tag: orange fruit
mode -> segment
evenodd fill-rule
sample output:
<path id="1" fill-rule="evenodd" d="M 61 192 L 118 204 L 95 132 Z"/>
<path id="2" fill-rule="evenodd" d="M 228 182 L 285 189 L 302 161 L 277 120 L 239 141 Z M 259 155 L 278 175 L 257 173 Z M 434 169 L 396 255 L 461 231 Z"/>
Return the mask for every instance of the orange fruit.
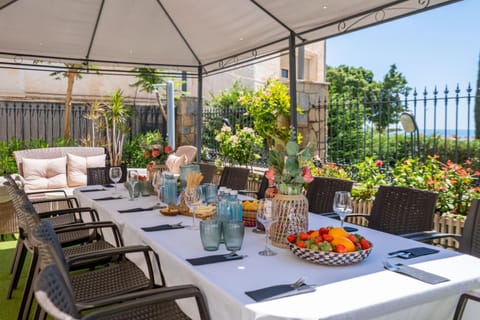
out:
<path id="1" fill-rule="evenodd" d="M 344 230 L 344 229 L 340 227 L 338 227 L 330 229 L 329 233 L 334 239 L 337 238 L 344 237 L 348 237 L 349 235 L 349 233 Z"/>
<path id="2" fill-rule="evenodd" d="M 317 231 L 315 231 L 310 234 L 310 239 L 315 239 L 319 236 L 319 232 Z"/>
<path id="3" fill-rule="evenodd" d="M 353 242 L 349 239 L 345 237 L 337 237 L 332 240 L 331 244 L 336 246 L 337 245 L 343 245 L 346 249 L 347 252 L 351 252 L 355 251 L 355 247 L 356 248 Z"/>

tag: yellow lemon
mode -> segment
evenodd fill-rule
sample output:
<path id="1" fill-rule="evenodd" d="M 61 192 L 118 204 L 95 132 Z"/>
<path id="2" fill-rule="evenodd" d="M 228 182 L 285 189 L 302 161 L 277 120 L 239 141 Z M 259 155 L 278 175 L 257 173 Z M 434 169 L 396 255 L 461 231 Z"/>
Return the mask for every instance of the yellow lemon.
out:
<path id="1" fill-rule="evenodd" d="M 347 252 L 351 252 L 355 251 L 355 246 L 353 242 L 349 239 L 345 237 L 337 237 L 339 238 L 334 238 L 331 243 L 331 244 L 336 246 L 336 245 L 340 244 L 344 245 L 347 251 Z"/>
<path id="2" fill-rule="evenodd" d="M 335 238 L 344 237 L 348 237 L 349 235 L 349 233 L 344 230 L 344 229 L 340 227 L 336 227 L 329 230 L 329 234 L 335 239 Z"/>

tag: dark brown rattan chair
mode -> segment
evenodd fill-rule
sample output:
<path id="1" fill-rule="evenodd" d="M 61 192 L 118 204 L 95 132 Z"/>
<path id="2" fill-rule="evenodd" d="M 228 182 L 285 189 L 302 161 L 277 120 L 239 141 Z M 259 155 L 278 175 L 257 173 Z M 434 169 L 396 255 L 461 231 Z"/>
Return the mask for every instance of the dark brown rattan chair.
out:
<path id="1" fill-rule="evenodd" d="M 313 181 L 308 185 L 306 196 L 308 200 L 309 204 L 309 212 L 320 214 L 333 213 L 333 203 L 336 190 L 337 191 L 346 191 L 350 192 L 352 189 L 354 181 L 339 179 L 335 178 L 321 177 L 315 177 Z"/>
<path id="2" fill-rule="evenodd" d="M 239 190 L 239 193 L 242 194 L 252 196 L 257 199 L 263 199 L 265 198 L 265 194 L 269 185 L 268 179 L 263 175 L 258 186 L 258 190 Z"/>
<path id="3" fill-rule="evenodd" d="M 473 199 L 466 218 L 463 230 L 462 235 L 435 232 L 418 236 L 409 237 L 415 241 L 427 242 L 432 242 L 433 240 L 450 237 L 460 242 L 458 251 L 467 254 L 480 258 L 480 199 Z"/>
<path id="4" fill-rule="evenodd" d="M 70 282 L 76 302 L 76 306 L 79 311 L 91 309 L 102 306 L 112 298 L 124 294 L 160 287 L 155 283 L 153 259 L 156 263 L 156 267 L 160 272 L 160 282 L 163 287 L 165 283 L 164 277 L 161 270 L 158 256 L 148 246 L 140 245 L 120 247 L 74 256 L 67 259 L 64 254 L 53 226 L 47 221 L 41 221 L 32 232 L 32 239 L 38 259 L 36 270 L 41 270 L 51 263 L 55 263 L 64 273 Z M 108 264 L 80 272 L 72 272 L 71 265 L 90 261 L 101 257 L 112 260 Z M 126 254 L 142 256 L 147 268 L 147 275 L 137 266 L 138 260 L 135 264 L 127 258 Z M 29 295 L 34 295 L 31 291 Z"/>
<path id="5" fill-rule="evenodd" d="M 424 232 L 430 232 L 433 227 L 433 218 L 435 211 L 437 197 L 437 193 L 425 190 L 395 186 L 380 186 L 375 198 L 370 215 L 355 214 L 351 214 L 352 217 L 361 216 L 365 217 L 368 221 L 368 227 L 374 229 L 393 234 L 409 237 L 413 234 L 420 234 Z"/>
<path id="6" fill-rule="evenodd" d="M 217 168 L 215 164 L 205 163 L 199 163 L 200 172 L 201 172 L 203 176 L 203 180 L 202 183 L 212 183 L 216 172 Z"/>
<path id="7" fill-rule="evenodd" d="M 248 168 L 234 167 L 224 167 L 219 183 L 219 187 L 224 186 L 233 190 L 245 190 L 247 187 L 250 170 Z"/>
<path id="8" fill-rule="evenodd" d="M 190 319 L 180 309 L 174 301 L 187 298 L 195 298 L 201 320 L 208 320 L 210 318 L 205 300 L 201 292 L 198 288 L 191 285 L 184 285 L 180 286 L 159 288 L 118 296 L 112 299 L 102 309 L 93 311 L 86 315 L 82 315 L 81 311 L 77 308 L 74 293 L 72 289 L 72 285 L 65 276 L 57 265 L 52 264 L 45 267 L 39 274 L 35 283 L 35 294 L 38 304 L 49 314 L 57 319 L 65 319 L 68 317 L 72 319 L 93 320 L 102 320 L 106 319 L 125 320 L 135 319 L 152 320 L 160 319 L 179 320 Z"/>
<path id="9" fill-rule="evenodd" d="M 87 185 L 109 185 L 113 183 L 110 178 L 109 175 L 110 166 L 106 166 L 106 167 L 87 168 Z M 122 171 L 122 176 L 120 180 L 119 179 L 119 183 L 122 183 L 126 181 L 127 173 L 127 169 L 126 165 L 122 166 L 121 165 Z"/>

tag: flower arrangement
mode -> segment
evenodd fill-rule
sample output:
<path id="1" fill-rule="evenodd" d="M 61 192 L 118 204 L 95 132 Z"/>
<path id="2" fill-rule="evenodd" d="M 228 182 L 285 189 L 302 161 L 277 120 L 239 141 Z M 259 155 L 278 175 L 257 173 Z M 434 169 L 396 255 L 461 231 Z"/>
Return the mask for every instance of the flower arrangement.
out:
<path id="1" fill-rule="evenodd" d="M 263 139 L 254 132 L 253 128 L 245 127 L 242 129 L 237 125 L 235 129 L 236 133 L 234 135 L 230 126 L 224 125 L 214 139 L 219 142 L 221 154 L 233 164 L 244 165 L 248 165 L 261 158 L 258 151 L 263 145 Z"/>
<path id="2" fill-rule="evenodd" d="M 153 162 L 156 164 L 163 164 L 167 158 L 173 151 L 172 147 L 168 145 L 168 143 L 158 131 L 150 133 L 150 135 L 145 137 L 145 141 L 142 141 L 142 148 L 144 152 L 144 156 L 147 161 Z"/>
<path id="3" fill-rule="evenodd" d="M 316 165 L 314 161 L 309 161 L 308 163 L 313 176 L 336 178 L 339 179 L 351 180 L 351 179 L 348 174 L 347 171 L 340 166 L 336 164 L 332 163 L 327 163 L 319 165 Z"/>
<path id="4" fill-rule="evenodd" d="M 307 146 L 305 149 L 301 150 L 297 142 L 293 141 L 289 141 L 285 146 L 284 150 L 272 150 L 269 154 L 269 165 L 274 173 L 274 179 L 277 183 L 281 194 L 288 194 L 293 195 L 301 193 L 305 183 L 309 183 L 313 181 L 313 176 L 307 163 L 311 158 L 310 146 Z M 267 179 L 272 179 L 271 171 L 266 174 L 268 174 Z"/>

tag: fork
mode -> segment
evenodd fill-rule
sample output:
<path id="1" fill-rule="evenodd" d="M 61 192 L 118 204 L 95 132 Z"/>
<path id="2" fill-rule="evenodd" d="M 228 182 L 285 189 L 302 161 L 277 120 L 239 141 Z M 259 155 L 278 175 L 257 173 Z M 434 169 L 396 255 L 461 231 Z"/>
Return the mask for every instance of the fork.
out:
<path id="1" fill-rule="evenodd" d="M 294 283 L 290 284 L 291 287 L 295 289 L 299 288 L 305 284 L 305 281 L 303 277 L 299 277 L 301 278 L 297 279 Z"/>

